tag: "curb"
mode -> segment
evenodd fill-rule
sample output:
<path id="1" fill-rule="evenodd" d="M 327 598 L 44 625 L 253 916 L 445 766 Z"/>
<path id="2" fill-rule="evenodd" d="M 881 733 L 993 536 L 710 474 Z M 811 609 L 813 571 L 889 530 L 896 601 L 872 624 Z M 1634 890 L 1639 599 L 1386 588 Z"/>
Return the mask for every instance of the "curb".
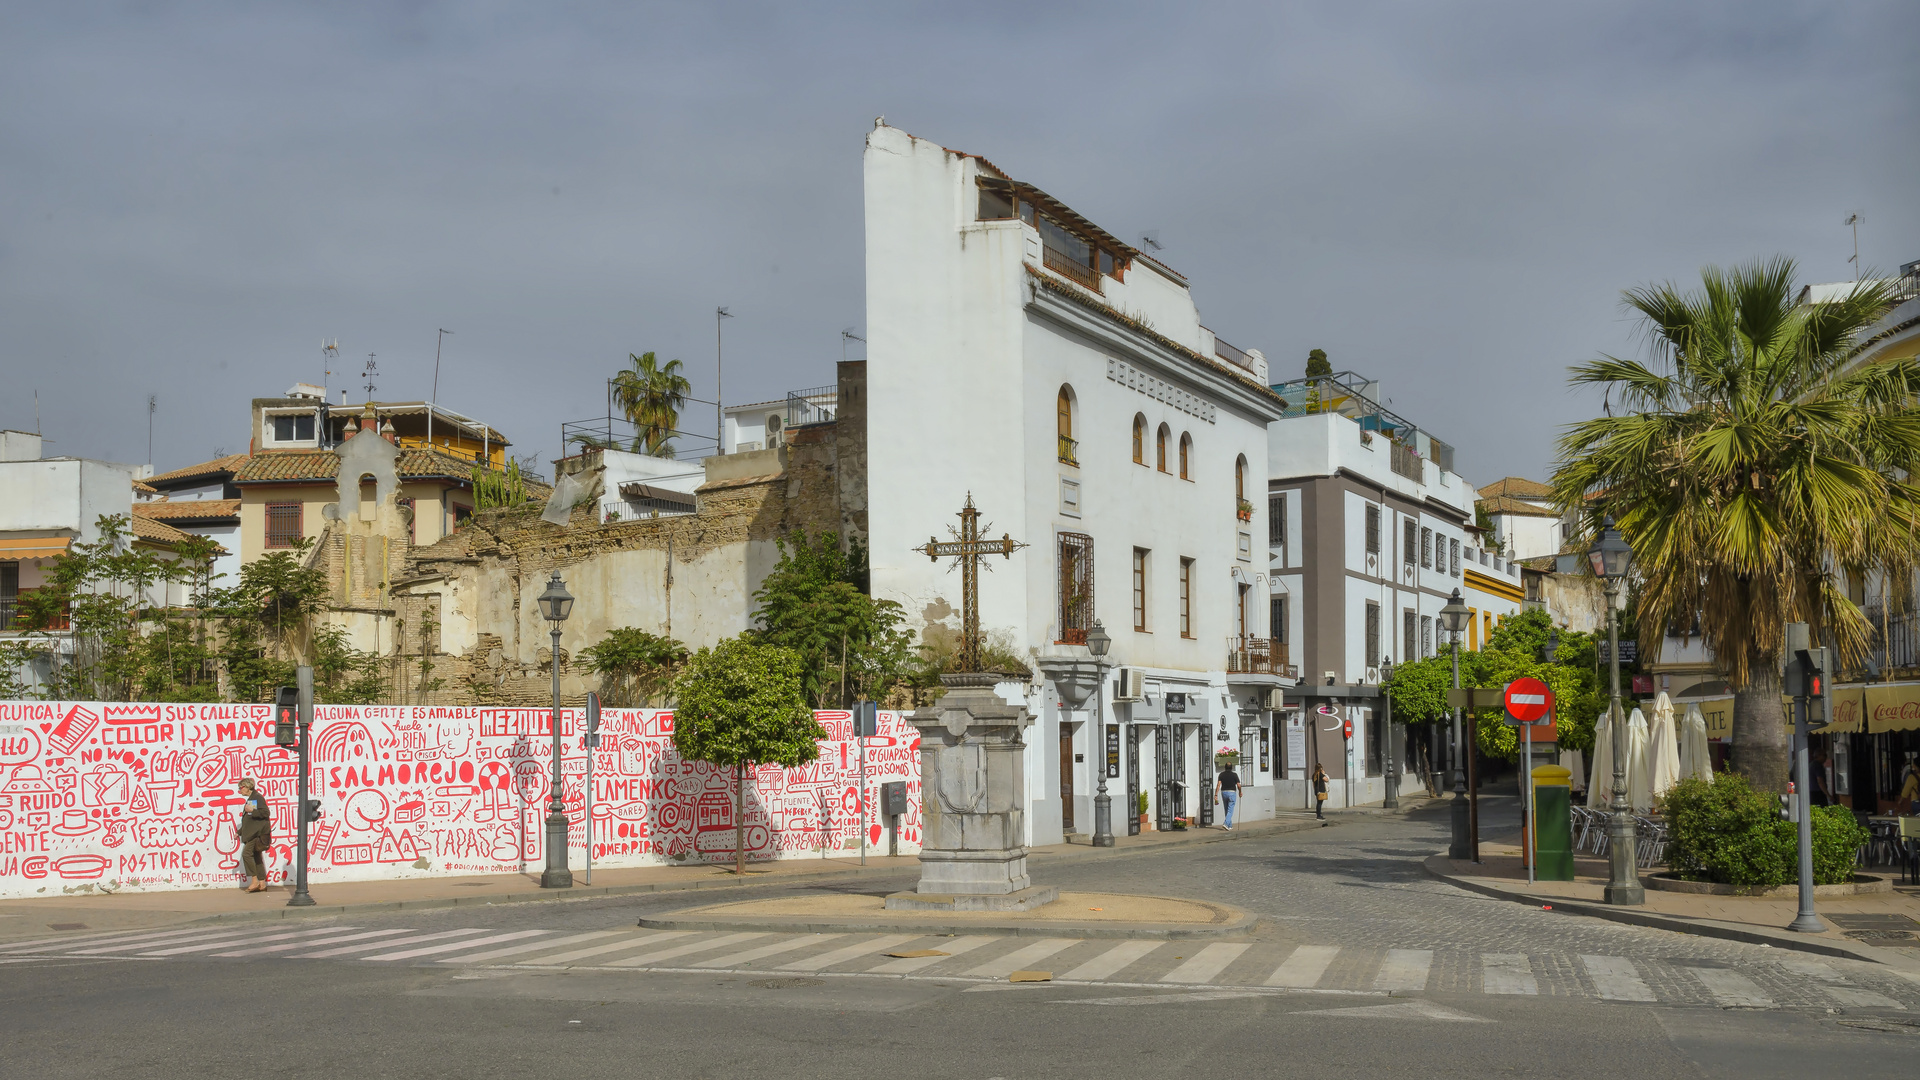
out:
<path id="1" fill-rule="evenodd" d="M 1751 926 L 1678 916 L 1551 896 L 1529 894 L 1476 881 L 1443 869 L 1447 855 L 1443 852 L 1430 857 L 1422 864 L 1430 875 L 1449 884 L 1486 896 L 1539 907 L 1550 907 L 1553 912 L 1582 915 L 1620 923 L 1835 957 L 1888 965 L 1873 947 L 1835 941 L 1814 939 L 1788 931 L 1774 931 Z"/>

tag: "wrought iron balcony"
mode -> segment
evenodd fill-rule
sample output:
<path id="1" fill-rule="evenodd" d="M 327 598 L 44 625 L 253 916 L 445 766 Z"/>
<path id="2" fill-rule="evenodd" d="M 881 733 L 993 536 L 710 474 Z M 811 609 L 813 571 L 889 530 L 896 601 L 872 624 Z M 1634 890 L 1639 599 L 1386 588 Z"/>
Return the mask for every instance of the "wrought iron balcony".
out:
<path id="1" fill-rule="evenodd" d="M 1077 440 L 1065 435 L 1059 435 L 1058 440 L 1058 462 L 1077 467 Z"/>
<path id="2" fill-rule="evenodd" d="M 1265 674 L 1297 678 L 1297 668 L 1289 663 L 1289 644 L 1270 639 L 1245 636 L 1233 636 L 1228 638 L 1227 672 L 1233 673 Z"/>

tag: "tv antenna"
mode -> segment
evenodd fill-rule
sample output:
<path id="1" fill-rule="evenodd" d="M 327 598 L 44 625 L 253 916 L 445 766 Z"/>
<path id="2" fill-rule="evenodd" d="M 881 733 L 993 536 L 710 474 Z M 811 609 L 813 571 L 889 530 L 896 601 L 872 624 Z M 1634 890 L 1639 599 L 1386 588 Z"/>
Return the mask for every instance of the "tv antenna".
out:
<path id="1" fill-rule="evenodd" d="M 1142 234 L 1141 239 L 1142 243 L 1157 252 L 1163 250 L 1163 245 L 1159 242 L 1157 230 L 1151 230 Z"/>
<path id="2" fill-rule="evenodd" d="M 333 365 L 337 360 L 339 352 L 337 339 L 330 340 L 322 339 L 320 343 L 323 354 L 323 402 L 330 393 L 330 380 Z"/>
<path id="3" fill-rule="evenodd" d="M 364 380 L 366 392 L 370 401 L 376 389 L 375 378 L 379 375 L 375 359 L 375 353 L 370 352 L 368 361 L 363 369 L 362 376 Z"/>
<path id="4" fill-rule="evenodd" d="M 1859 276 L 1858 249 L 1858 225 L 1864 222 L 1864 218 L 1859 212 L 1849 213 L 1843 224 L 1851 228 L 1853 241 L 1853 256 L 1847 261 L 1853 266 L 1857 281 Z"/>
<path id="5" fill-rule="evenodd" d="M 866 339 L 854 333 L 853 328 L 850 327 L 842 330 L 840 334 L 842 341 L 842 361 L 844 362 L 848 359 L 847 354 L 848 342 L 855 342 L 866 343 Z"/>
<path id="6" fill-rule="evenodd" d="M 147 409 L 149 416 L 149 426 L 147 451 L 148 463 L 151 467 L 153 460 L 152 445 L 153 441 L 154 417 L 157 410 L 157 395 L 150 393 L 147 399 Z"/>

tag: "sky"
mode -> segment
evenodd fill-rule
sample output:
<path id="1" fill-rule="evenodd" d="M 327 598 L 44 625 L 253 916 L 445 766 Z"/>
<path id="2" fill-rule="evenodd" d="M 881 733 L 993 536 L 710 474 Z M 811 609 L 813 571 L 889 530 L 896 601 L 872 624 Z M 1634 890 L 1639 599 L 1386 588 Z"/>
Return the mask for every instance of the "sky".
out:
<path id="1" fill-rule="evenodd" d="M 564 422 L 604 410 L 604 379 L 638 351 L 683 360 L 696 398 L 715 397 L 715 307 L 726 305 L 724 399 L 741 404 L 827 383 L 864 323 L 861 149 L 875 118 L 990 160 L 1128 240 L 1153 232 L 1165 261 L 1189 277 L 1205 324 L 1292 378 L 1313 348 L 1380 382 L 1395 411 L 1457 447 L 1458 469 L 1478 485 L 1508 474 L 1545 478 L 1563 425 L 1595 415 L 1598 397 L 1567 388 L 1569 364 L 1642 346 L 1619 291 L 1656 280 L 1696 281 L 1700 267 L 1790 254 L 1807 282 L 1851 279 L 1855 212 L 1861 265 L 1886 271 L 1920 256 L 1920 6 L 1909 2 L 1742 3 L 902 4 L 35 4 L 0 1 L 0 427 L 43 431 L 48 453 L 176 467 L 246 448 L 248 402 L 304 380 L 362 392 L 370 352 L 379 400 L 428 398 L 440 342 L 439 404 L 493 424 L 548 470 Z M 682 428 L 710 431 L 710 406 L 690 405 Z M 321 341 L 339 341 L 330 376 Z"/>

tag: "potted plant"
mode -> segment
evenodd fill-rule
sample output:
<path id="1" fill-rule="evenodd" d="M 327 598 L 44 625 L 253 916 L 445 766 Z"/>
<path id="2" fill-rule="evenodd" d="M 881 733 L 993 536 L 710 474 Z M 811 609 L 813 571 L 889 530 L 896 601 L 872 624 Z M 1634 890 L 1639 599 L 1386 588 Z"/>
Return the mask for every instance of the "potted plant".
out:
<path id="1" fill-rule="evenodd" d="M 1253 504 L 1244 498 L 1237 499 L 1237 517 L 1242 521 L 1251 521 L 1253 513 Z"/>

